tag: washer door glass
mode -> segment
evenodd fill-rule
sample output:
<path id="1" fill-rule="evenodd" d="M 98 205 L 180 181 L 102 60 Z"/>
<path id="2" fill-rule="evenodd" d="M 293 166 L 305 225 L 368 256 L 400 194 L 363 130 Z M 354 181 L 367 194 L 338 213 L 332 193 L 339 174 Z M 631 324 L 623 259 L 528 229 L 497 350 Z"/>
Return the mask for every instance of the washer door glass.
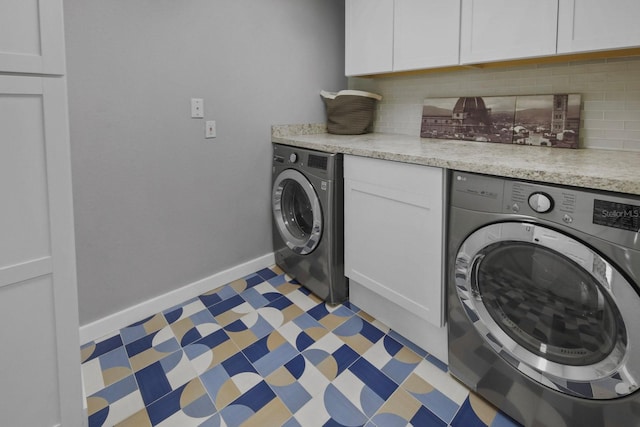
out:
<path id="1" fill-rule="evenodd" d="M 504 360 L 534 380 L 564 393 L 591 399 L 610 399 L 635 392 L 640 382 L 640 332 L 636 326 L 640 320 L 640 298 L 634 288 L 612 264 L 584 244 L 564 234 L 540 225 L 517 222 L 508 222 L 488 225 L 472 233 L 463 243 L 457 252 L 455 278 L 457 295 L 468 317 L 482 337 Z"/>
<path id="2" fill-rule="evenodd" d="M 272 193 L 272 206 L 274 218 L 279 232 L 287 246 L 295 252 L 303 255 L 311 253 L 318 246 L 322 233 L 322 215 L 319 200 L 311 183 L 299 171 L 288 169 L 279 174 L 274 181 Z"/>
<path id="3" fill-rule="evenodd" d="M 608 356 L 618 341 L 626 345 L 626 332 L 617 308 L 595 279 L 572 260 L 553 250 L 526 242 L 501 242 L 485 247 L 476 257 L 472 280 L 481 297 L 488 312 L 495 322 L 517 343 L 536 355 L 557 363 L 577 366 L 597 363 Z"/>

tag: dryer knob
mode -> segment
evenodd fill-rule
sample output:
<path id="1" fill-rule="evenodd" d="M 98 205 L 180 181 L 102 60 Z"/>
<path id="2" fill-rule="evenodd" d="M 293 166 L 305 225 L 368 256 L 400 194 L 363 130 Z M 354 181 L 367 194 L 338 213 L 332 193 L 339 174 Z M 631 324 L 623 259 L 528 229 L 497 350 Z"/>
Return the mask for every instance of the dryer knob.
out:
<path id="1" fill-rule="evenodd" d="M 529 206 L 536 212 L 541 213 L 547 213 L 553 209 L 553 200 L 548 194 L 540 192 L 536 192 L 531 194 L 528 199 Z"/>
<path id="2" fill-rule="evenodd" d="M 289 157 L 289 161 L 292 163 L 296 163 L 297 159 L 298 159 L 298 155 L 295 153 L 291 153 Z"/>

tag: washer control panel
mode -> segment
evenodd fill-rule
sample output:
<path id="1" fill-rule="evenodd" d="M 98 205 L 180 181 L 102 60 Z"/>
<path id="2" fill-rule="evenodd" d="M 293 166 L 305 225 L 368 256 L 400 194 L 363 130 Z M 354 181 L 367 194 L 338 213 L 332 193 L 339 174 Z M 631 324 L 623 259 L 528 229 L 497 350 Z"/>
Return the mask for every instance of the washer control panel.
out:
<path id="1" fill-rule="evenodd" d="M 599 199 L 595 199 L 593 210 L 593 223 L 609 227 L 636 232 L 640 231 L 640 203 L 636 202 L 632 204 L 628 202 L 622 202 Z"/>
<path id="2" fill-rule="evenodd" d="M 573 189 L 557 187 L 544 186 L 537 184 L 515 181 L 506 181 L 505 186 L 505 197 L 510 203 L 510 209 L 506 211 L 544 218 L 549 220 L 569 224 L 573 223 L 577 207 L 578 195 Z"/>
<path id="3" fill-rule="evenodd" d="M 621 244 L 627 247 L 637 248 L 637 242 L 640 231 L 640 197 L 588 189 L 522 181 L 506 178 L 462 172 L 452 171 L 450 198 L 450 207 L 499 215 L 500 220 L 535 219 L 564 226 L 598 238 Z"/>

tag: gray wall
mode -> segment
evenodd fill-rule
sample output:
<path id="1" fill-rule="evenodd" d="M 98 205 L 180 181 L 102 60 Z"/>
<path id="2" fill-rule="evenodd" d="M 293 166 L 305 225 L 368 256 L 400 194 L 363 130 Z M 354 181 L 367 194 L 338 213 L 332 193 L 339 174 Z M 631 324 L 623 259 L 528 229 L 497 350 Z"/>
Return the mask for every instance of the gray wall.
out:
<path id="1" fill-rule="evenodd" d="M 270 125 L 325 121 L 319 90 L 346 89 L 344 74 L 344 3 L 336 0 L 65 0 L 65 15 L 78 274 L 81 326 L 244 262 L 271 252 L 270 195 Z M 217 139 L 204 140 L 204 119 L 190 119 L 191 97 L 205 98 L 205 119 L 217 120 Z"/>

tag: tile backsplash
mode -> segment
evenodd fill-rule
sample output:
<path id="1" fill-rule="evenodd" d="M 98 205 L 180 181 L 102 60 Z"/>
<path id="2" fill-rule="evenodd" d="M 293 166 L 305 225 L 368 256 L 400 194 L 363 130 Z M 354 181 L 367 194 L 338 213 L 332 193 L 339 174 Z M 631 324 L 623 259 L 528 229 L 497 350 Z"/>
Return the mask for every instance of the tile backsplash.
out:
<path id="1" fill-rule="evenodd" d="M 412 75 L 371 78 L 349 78 L 349 88 L 376 92 L 384 97 L 378 104 L 374 132 L 402 134 L 419 136 L 422 107 L 425 98 L 443 97 L 521 95 L 565 93 L 580 93 L 582 98 L 580 132 L 580 147 L 630 151 L 640 151 L 640 57 L 590 60 L 586 61 L 531 65 L 503 68 L 472 68 Z"/>

